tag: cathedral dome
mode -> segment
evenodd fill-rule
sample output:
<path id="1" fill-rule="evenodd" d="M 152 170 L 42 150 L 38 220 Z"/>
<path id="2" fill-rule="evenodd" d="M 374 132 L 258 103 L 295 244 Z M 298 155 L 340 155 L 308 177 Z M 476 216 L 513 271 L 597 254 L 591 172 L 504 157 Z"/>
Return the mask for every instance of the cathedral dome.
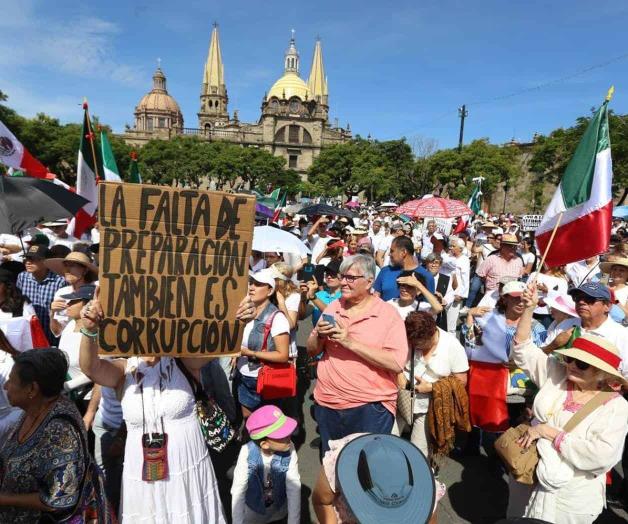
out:
<path id="1" fill-rule="evenodd" d="M 177 113 L 181 112 L 178 104 L 173 97 L 166 93 L 151 91 L 142 98 L 139 103 L 136 110 L 139 111 L 164 111 Z"/>
<path id="2" fill-rule="evenodd" d="M 275 97 L 279 99 L 285 98 L 289 99 L 294 96 L 298 97 L 303 101 L 311 97 L 308 87 L 305 81 L 299 77 L 296 72 L 286 72 L 271 88 L 268 94 L 268 98 Z"/>

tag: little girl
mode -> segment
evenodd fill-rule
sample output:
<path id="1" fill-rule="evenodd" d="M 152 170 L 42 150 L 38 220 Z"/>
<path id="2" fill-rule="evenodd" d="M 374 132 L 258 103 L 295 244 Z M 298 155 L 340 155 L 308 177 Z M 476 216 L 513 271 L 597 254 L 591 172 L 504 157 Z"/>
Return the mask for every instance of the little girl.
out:
<path id="1" fill-rule="evenodd" d="M 246 424 L 251 440 L 242 447 L 236 464 L 231 492 L 232 496 L 232 514 L 233 524 L 265 524 L 286 518 L 288 524 L 296 524 L 300 523 L 301 485 L 296 451 L 290 439 L 297 426 L 296 420 L 285 415 L 277 406 L 265 405 L 254 411 L 247 420 Z"/>

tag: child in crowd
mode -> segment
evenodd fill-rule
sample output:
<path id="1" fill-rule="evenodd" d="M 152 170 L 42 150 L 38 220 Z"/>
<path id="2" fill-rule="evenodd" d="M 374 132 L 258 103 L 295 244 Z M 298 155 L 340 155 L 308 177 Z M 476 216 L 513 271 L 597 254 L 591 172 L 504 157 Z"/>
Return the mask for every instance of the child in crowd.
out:
<path id="1" fill-rule="evenodd" d="M 285 415 L 277 406 L 265 405 L 254 411 L 247 420 L 246 424 L 251 440 L 241 448 L 235 469 L 232 490 L 232 512 L 233 524 L 266 524 L 287 518 L 287 524 L 298 524 L 300 520 L 301 486 L 296 449 L 291 441 L 291 437 L 297 426 L 297 421 Z"/>

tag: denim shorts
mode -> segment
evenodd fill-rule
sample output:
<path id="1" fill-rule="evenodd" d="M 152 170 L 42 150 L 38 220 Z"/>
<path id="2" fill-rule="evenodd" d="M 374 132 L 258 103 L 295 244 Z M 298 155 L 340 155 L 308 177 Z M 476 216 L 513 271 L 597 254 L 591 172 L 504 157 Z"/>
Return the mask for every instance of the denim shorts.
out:
<path id="1" fill-rule="evenodd" d="M 257 377 L 249 377 L 238 373 L 237 376 L 237 384 L 238 399 L 240 404 L 252 411 L 262 404 L 262 400 L 259 394 L 257 394 Z"/>

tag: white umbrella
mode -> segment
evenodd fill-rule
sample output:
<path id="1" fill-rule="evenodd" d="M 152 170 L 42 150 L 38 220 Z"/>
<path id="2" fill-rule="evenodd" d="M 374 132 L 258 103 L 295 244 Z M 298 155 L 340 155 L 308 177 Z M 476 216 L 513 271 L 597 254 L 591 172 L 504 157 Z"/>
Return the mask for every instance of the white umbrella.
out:
<path id="1" fill-rule="evenodd" d="M 377 208 L 389 208 L 398 207 L 398 204 L 391 202 L 387 202 L 382 204 Z"/>
<path id="2" fill-rule="evenodd" d="M 259 226 L 254 228 L 252 250 L 257 251 L 266 252 L 294 253 L 304 257 L 312 251 L 297 237 L 293 234 L 278 228 L 267 226 Z"/>

